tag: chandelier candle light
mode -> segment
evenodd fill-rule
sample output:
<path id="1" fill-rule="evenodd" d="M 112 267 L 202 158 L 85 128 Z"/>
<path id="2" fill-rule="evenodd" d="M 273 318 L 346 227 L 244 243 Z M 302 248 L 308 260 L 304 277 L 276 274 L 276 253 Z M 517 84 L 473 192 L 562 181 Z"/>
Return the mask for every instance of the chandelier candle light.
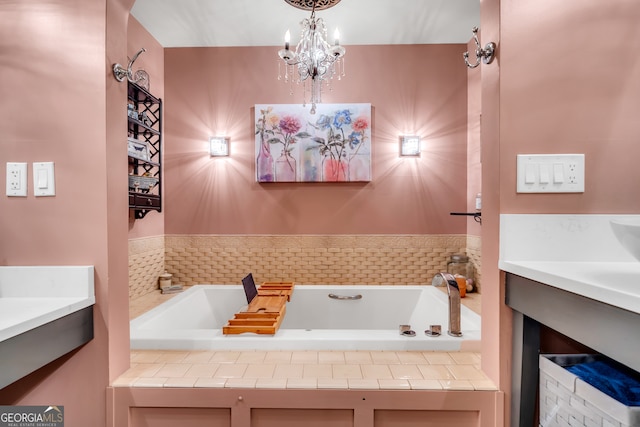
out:
<path id="1" fill-rule="evenodd" d="M 278 80 L 289 82 L 291 86 L 290 93 L 293 94 L 293 83 L 298 84 L 302 83 L 304 88 L 303 107 L 307 102 L 307 81 L 310 80 L 310 91 L 311 115 L 316 113 L 316 104 L 322 102 L 322 85 L 326 84 L 331 91 L 330 81 L 335 75 L 339 81 L 345 74 L 344 69 L 344 61 L 345 49 L 339 45 L 339 33 L 337 29 L 334 34 L 334 45 L 327 43 L 327 30 L 323 19 L 315 17 L 316 0 L 314 0 L 311 10 L 311 17 L 300 22 L 302 27 L 300 40 L 296 46 L 295 51 L 290 50 L 290 33 L 287 29 L 285 36 L 285 47 L 278 52 L 279 56 L 285 62 L 285 74 L 282 78 L 279 62 L 279 71 Z"/>

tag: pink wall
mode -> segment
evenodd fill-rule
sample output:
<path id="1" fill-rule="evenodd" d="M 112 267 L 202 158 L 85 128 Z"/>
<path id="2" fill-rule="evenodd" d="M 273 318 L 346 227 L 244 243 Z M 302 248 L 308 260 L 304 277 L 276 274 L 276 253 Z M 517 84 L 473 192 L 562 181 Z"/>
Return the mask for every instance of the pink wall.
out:
<path id="1" fill-rule="evenodd" d="M 476 202 L 476 195 L 482 191 L 481 133 L 480 135 L 482 104 L 481 68 L 467 69 L 467 109 L 468 113 L 467 134 L 467 212 L 475 212 Z M 481 235 L 481 225 L 472 218 L 468 218 L 468 234 L 477 236 Z M 470 56 L 470 62 L 474 64 L 476 44 L 472 39 L 467 46 L 467 50 Z"/>
<path id="2" fill-rule="evenodd" d="M 164 96 L 164 49 L 144 28 L 133 16 L 130 15 L 127 30 L 127 56 L 130 58 L 143 47 L 147 50 L 139 56 L 136 60 L 133 67 L 134 70 L 143 69 L 150 75 L 150 92 L 155 96 L 162 99 Z M 164 212 L 151 211 L 142 219 L 134 219 L 131 211 L 129 217 L 129 238 L 133 238 L 164 235 Z"/>
<path id="3" fill-rule="evenodd" d="M 122 141 L 122 135 L 126 135 L 125 87 L 114 82 L 109 70 L 111 61 L 126 58 L 126 22 L 133 0 L 69 0 L 55 2 L 35 0 L 27 2 L 3 2 L 0 6 L 0 41 L 3 61 L 0 67 L 0 88 L 4 102 L 0 102 L 0 142 L 1 176 L 5 176 L 5 161 L 29 162 L 44 161 L 55 161 L 56 196 L 35 198 L 31 178 L 28 198 L 0 197 L 0 265 L 95 265 L 96 304 L 94 310 L 95 338 L 86 345 L 22 379 L 0 390 L 0 403 L 5 404 L 37 405 L 56 404 L 65 406 L 66 426 L 105 425 L 105 389 L 110 379 L 120 374 L 128 365 L 127 264 L 126 146 Z"/>
<path id="4" fill-rule="evenodd" d="M 640 198 L 636 193 L 640 175 L 637 160 L 640 156 L 640 119 L 640 67 L 638 59 L 640 10 L 638 2 L 627 0 L 612 0 L 605 5 L 597 0 L 558 3 L 551 0 L 524 3 L 511 0 L 502 2 L 502 43 L 500 47 L 501 147 L 501 213 L 637 213 L 640 208 Z M 527 153 L 584 153 L 586 157 L 586 181 L 584 194 L 558 195 L 515 194 L 516 155 Z"/>
<path id="5" fill-rule="evenodd" d="M 128 50 L 126 45 L 127 35 L 127 25 L 130 10 L 133 5 L 133 0 L 106 0 L 106 35 L 105 52 L 107 72 L 106 77 L 106 161 L 109 183 L 108 187 L 107 210 L 108 219 L 105 244 L 109 261 L 109 291 L 106 309 L 109 315 L 108 325 L 109 339 L 107 364 L 109 381 L 113 380 L 129 367 L 129 353 L 128 290 L 128 253 L 126 217 L 128 210 L 128 200 L 123 200 L 122 195 L 128 191 L 128 183 L 122 178 L 128 171 L 128 164 L 123 164 L 126 157 L 122 134 L 127 130 L 127 118 L 122 115 L 122 105 L 127 99 L 127 88 L 125 84 L 116 81 L 111 72 L 114 63 L 125 61 Z"/>
<path id="6" fill-rule="evenodd" d="M 301 103 L 300 93 L 290 97 L 288 86 L 277 80 L 277 47 L 237 48 L 182 48 L 165 50 L 165 179 L 165 232 L 172 234 L 466 234 L 467 218 L 450 216 L 449 212 L 467 210 L 467 130 L 467 73 L 461 58 L 465 45 L 416 45 L 412 46 L 347 46 L 346 66 L 347 77 L 334 83 L 334 90 L 324 95 L 323 102 L 368 102 L 372 103 L 373 139 L 373 180 L 368 184 L 256 184 L 255 177 L 253 105 L 260 103 Z M 416 131 L 423 139 L 422 158 L 398 158 L 398 135 Z M 211 159 L 207 151 L 208 136 L 221 133 L 231 136 L 231 158 Z"/>
<path id="7" fill-rule="evenodd" d="M 640 4 L 627 0 L 615 0 L 604 5 L 596 0 L 577 2 L 491 0 L 481 2 L 482 24 L 482 44 L 492 40 L 498 44 L 497 61 L 482 67 L 482 92 L 483 244 L 483 321 L 482 362 L 484 371 L 505 390 L 510 390 L 511 313 L 504 303 L 504 280 L 498 268 L 499 213 L 637 213 L 640 207 L 640 198 L 634 194 L 640 175 L 635 163 L 640 154 L 639 136 L 640 84 L 636 51 L 640 43 L 637 24 L 640 20 Z M 549 195 L 516 193 L 516 155 L 530 153 L 584 153 L 586 157 L 586 190 L 584 194 L 563 194 Z"/>
<path id="8" fill-rule="evenodd" d="M 482 46 L 491 41 L 497 44 L 496 59 L 490 64 L 480 65 L 481 81 L 481 110 L 482 114 L 480 130 L 481 142 L 482 177 L 482 211 L 483 215 L 482 234 L 482 293 L 483 305 L 482 338 L 482 369 L 506 394 L 507 400 L 505 407 L 505 419 L 509 420 L 509 392 L 511 388 L 511 310 L 504 304 L 505 298 L 502 276 L 498 268 L 499 248 L 499 216 L 501 212 L 500 200 L 502 172 L 500 168 L 501 145 L 500 124 L 501 89 L 500 85 L 501 71 L 501 0 L 483 0 L 481 4 L 481 29 L 479 37 Z"/>

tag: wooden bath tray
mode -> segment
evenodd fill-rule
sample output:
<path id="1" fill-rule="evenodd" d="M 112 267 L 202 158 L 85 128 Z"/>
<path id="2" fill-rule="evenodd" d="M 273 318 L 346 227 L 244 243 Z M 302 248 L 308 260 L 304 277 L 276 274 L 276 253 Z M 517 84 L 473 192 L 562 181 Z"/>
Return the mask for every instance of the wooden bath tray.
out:
<path id="1" fill-rule="evenodd" d="M 286 304 L 289 300 L 294 286 L 293 282 L 265 282 L 258 289 L 258 294 L 251 302 L 244 311 L 240 311 L 233 316 L 223 328 L 223 334 L 227 335 L 232 334 L 240 334 L 248 332 L 259 334 L 275 334 L 279 328 L 286 313 Z"/>
<path id="2" fill-rule="evenodd" d="M 285 296 L 289 302 L 294 289 L 294 282 L 263 282 L 258 289 L 258 295 L 271 296 Z"/>
<path id="3" fill-rule="evenodd" d="M 223 334 L 227 335 L 232 334 L 240 334 L 248 332 L 259 334 L 275 334 L 283 320 L 286 309 L 283 305 L 282 311 L 275 313 L 260 312 L 256 313 L 240 312 L 235 314 L 234 318 L 229 320 L 227 324 L 223 328 Z"/>

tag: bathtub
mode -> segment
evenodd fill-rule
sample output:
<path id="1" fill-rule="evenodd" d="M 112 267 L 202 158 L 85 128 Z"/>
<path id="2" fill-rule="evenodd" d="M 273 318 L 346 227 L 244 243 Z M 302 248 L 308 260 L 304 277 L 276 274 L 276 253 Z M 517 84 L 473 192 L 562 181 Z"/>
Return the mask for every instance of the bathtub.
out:
<path id="1" fill-rule="evenodd" d="M 131 321 L 130 326 L 131 349 L 201 350 L 341 350 L 478 351 L 479 347 L 481 319 L 479 315 L 462 305 L 461 312 L 462 337 L 448 336 L 448 302 L 446 293 L 431 286 L 345 286 L 297 285 L 286 307 L 286 314 L 279 330 L 273 335 L 261 335 L 250 333 L 235 335 L 223 335 L 222 326 L 247 304 L 243 288 L 235 285 L 196 285 Z M 425 331 L 431 325 L 441 325 L 442 333 L 439 337 L 426 336 Z M 410 325 L 416 335 L 412 337 L 399 334 L 399 325 Z M 328 294 L 344 297 L 363 295 L 361 299 L 333 299 Z"/>

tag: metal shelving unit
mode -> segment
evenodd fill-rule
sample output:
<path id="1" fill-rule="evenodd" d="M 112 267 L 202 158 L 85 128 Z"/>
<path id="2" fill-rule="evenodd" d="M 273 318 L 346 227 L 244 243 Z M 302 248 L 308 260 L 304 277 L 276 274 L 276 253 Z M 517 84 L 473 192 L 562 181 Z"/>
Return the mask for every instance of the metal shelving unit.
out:
<path id="1" fill-rule="evenodd" d="M 161 155 L 162 145 L 162 100 L 154 96 L 145 89 L 133 82 L 128 82 L 128 142 L 129 150 L 128 154 L 129 170 L 129 208 L 134 211 L 135 218 L 140 219 L 152 211 L 162 212 L 162 159 Z"/>

